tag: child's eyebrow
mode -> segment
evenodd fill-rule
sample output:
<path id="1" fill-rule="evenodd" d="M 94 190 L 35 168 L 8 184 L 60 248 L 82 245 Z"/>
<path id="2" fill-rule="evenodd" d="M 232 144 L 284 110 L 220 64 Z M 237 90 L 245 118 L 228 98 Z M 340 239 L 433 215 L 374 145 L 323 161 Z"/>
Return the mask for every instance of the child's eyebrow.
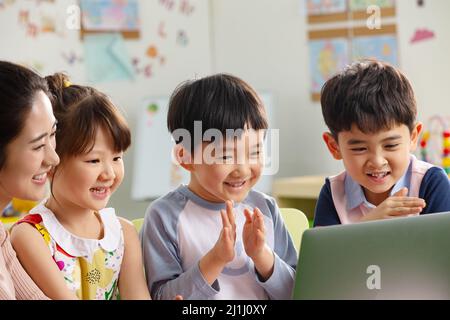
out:
<path id="1" fill-rule="evenodd" d="M 400 135 L 393 135 L 395 136 L 391 136 L 386 138 L 381 141 L 384 142 L 385 142 L 393 140 L 401 139 L 403 137 Z"/>
<path id="2" fill-rule="evenodd" d="M 367 142 L 363 140 L 351 139 L 348 142 L 347 140 L 347 144 L 350 145 L 355 145 L 364 143 Z"/>
<path id="3" fill-rule="evenodd" d="M 354 145 L 366 143 L 366 141 L 362 140 L 355 139 L 351 139 L 346 143 L 349 145 Z M 395 135 L 383 139 L 381 142 L 386 142 L 394 140 L 400 139 L 403 137 L 400 135 Z"/>

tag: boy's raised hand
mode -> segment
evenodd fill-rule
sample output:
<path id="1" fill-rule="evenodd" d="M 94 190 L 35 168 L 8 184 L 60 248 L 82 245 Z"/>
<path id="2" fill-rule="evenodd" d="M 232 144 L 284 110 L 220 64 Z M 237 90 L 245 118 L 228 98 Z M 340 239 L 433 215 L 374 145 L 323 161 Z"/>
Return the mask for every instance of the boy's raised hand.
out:
<path id="1" fill-rule="evenodd" d="M 213 248 L 216 250 L 217 258 L 223 261 L 225 265 L 234 259 L 235 251 L 236 230 L 235 217 L 232 202 L 228 200 L 226 203 L 226 210 L 222 210 L 220 211 L 222 222 L 223 227 L 218 240 Z"/>
<path id="2" fill-rule="evenodd" d="M 222 271 L 226 264 L 233 260 L 235 255 L 236 225 L 232 201 L 226 201 L 226 210 L 221 210 L 222 228 L 218 239 L 214 246 L 199 262 L 199 269 L 206 281 L 211 285 L 217 278 Z"/>
<path id="3" fill-rule="evenodd" d="M 404 187 L 393 195 L 394 196 L 389 197 L 374 209 L 366 215 L 362 217 L 360 221 L 366 221 L 383 219 L 387 219 L 404 216 L 412 214 L 419 214 L 426 205 L 425 201 L 423 199 L 416 197 L 407 197 L 408 189 Z"/>
<path id="4" fill-rule="evenodd" d="M 260 255 L 264 248 L 265 242 L 265 227 L 264 223 L 263 216 L 259 209 L 255 207 L 253 215 L 248 208 L 244 209 L 244 213 L 246 220 L 243 229 L 243 241 L 245 250 L 248 256 L 252 259 Z"/>
<path id="5" fill-rule="evenodd" d="M 253 215 L 248 208 L 244 210 L 246 221 L 243 228 L 243 242 L 246 253 L 253 261 L 256 269 L 263 280 L 267 280 L 273 272 L 274 261 L 274 257 L 272 252 L 266 244 L 265 237 L 265 227 L 263 215 L 258 208 L 254 208 Z"/>

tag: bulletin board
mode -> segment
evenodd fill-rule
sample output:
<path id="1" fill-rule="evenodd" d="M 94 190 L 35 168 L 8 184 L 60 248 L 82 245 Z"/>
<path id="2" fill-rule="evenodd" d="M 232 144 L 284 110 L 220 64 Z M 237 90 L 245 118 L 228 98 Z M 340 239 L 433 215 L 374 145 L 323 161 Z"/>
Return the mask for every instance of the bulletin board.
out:
<path id="1" fill-rule="evenodd" d="M 311 100 L 320 101 L 320 90 L 326 81 L 353 61 L 363 58 L 374 58 L 378 60 L 387 62 L 395 66 L 399 66 L 397 32 L 397 27 L 395 21 L 385 22 L 387 18 L 393 20 L 396 14 L 396 7 L 395 0 L 305 0 L 307 10 L 309 49 L 309 68 L 311 76 Z M 365 24 L 374 11 L 366 11 L 372 5 L 377 6 L 383 22 L 380 28 L 370 28 Z"/>

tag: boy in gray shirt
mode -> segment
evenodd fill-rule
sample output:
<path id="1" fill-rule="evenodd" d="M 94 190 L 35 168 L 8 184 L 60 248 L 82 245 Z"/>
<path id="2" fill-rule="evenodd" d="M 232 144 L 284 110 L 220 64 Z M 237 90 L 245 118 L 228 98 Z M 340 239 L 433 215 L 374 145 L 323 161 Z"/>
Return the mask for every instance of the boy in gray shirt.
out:
<path id="1" fill-rule="evenodd" d="M 252 189 L 260 177 L 262 169 L 262 145 L 267 122 L 264 106 L 253 88 L 239 78 L 224 74 L 219 74 L 197 80 L 184 82 L 175 91 L 170 99 L 168 115 L 168 128 L 175 140 L 175 157 L 182 167 L 190 172 L 190 182 L 154 201 L 147 210 L 140 235 L 143 247 L 144 262 L 149 289 L 154 299 L 172 299 L 177 293 L 188 299 L 289 299 L 293 288 L 297 254 L 274 199 Z"/>

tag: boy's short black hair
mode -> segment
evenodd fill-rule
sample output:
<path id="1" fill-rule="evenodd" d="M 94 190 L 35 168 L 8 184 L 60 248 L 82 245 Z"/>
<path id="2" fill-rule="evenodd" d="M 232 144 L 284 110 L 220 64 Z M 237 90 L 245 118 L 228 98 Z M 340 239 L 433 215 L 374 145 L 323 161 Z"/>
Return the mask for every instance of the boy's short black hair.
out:
<path id="1" fill-rule="evenodd" d="M 217 74 L 195 80 L 189 80 L 180 84 L 173 93 L 170 99 L 167 120 L 168 130 L 172 133 L 178 129 L 185 129 L 190 133 L 192 150 L 195 148 L 194 133 L 194 121 L 201 121 L 202 127 L 202 136 L 207 129 L 216 129 L 225 134 L 227 129 L 245 129 L 245 128 L 257 130 L 269 128 L 263 103 L 254 89 L 247 83 L 238 77 L 228 74 Z M 177 143 L 183 142 L 181 141 L 174 141 Z"/>
<path id="2" fill-rule="evenodd" d="M 333 136 L 337 139 L 339 132 L 351 130 L 351 126 L 355 124 L 363 133 L 375 133 L 385 129 L 389 129 L 396 125 L 404 124 L 412 131 L 415 124 L 417 112 L 416 102 L 412 87 L 405 75 L 389 64 L 370 59 L 356 62 L 349 66 L 326 82 L 322 88 L 321 95 L 322 112 L 325 122 Z"/>

